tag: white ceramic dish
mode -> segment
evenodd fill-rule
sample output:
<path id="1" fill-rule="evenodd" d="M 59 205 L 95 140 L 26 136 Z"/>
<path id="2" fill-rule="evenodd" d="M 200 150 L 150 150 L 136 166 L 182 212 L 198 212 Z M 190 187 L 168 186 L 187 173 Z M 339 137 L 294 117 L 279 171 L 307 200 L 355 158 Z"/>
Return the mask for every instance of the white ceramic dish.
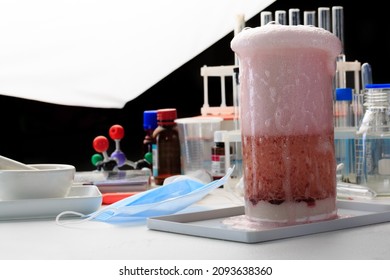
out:
<path id="1" fill-rule="evenodd" d="M 93 185 L 86 186 L 76 185 L 70 189 L 69 193 L 66 197 L 60 198 L 34 199 L 12 200 L 0 200 L 0 220 L 6 220 L 42 218 L 54 218 L 63 211 L 76 211 L 84 214 L 88 214 L 98 210 L 102 203 L 102 195 L 97 187 Z"/>
<path id="2" fill-rule="evenodd" d="M 68 195 L 68 193 L 73 184 L 75 173 L 75 167 L 71 165 L 61 164 L 35 164 L 30 165 L 38 170 L 0 170 L 0 199 L 3 200 L 30 199 L 53 198 L 62 198 Z"/>

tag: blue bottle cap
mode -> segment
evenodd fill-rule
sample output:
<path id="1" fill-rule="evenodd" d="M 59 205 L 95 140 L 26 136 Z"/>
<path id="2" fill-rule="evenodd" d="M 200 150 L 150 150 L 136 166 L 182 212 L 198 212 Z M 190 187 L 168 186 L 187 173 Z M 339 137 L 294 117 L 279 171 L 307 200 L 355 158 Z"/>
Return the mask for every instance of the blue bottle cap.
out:
<path id="1" fill-rule="evenodd" d="M 352 88 L 337 88 L 336 91 L 336 100 L 339 101 L 351 101 L 352 99 Z"/>
<path id="2" fill-rule="evenodd" d="M 144 130 L 154 130 L 157 126 L 157 110 L 146 110 L 148 111 L 144 111 L 143 118 L 143 126 Z"/>
<path id="3" fill-rule="evenodd" d="M 368 89 L 383 88 L 390 88 L 390 84 L 368 84 L 364 87 Z"/>

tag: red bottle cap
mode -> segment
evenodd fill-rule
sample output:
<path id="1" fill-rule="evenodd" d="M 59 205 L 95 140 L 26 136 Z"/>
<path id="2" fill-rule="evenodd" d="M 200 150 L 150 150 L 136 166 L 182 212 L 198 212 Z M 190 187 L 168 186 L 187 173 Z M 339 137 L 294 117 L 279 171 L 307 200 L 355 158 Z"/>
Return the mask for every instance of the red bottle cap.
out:
<path id="1" fill-rule="evenodd" d="M 161 109 L 157 110 L 157 116 L 158 124 L 160 125 L 175 124 L 174 120 L 177 118 L 177 110 L 173 108 L 169 108 L 171 109 Z"/>

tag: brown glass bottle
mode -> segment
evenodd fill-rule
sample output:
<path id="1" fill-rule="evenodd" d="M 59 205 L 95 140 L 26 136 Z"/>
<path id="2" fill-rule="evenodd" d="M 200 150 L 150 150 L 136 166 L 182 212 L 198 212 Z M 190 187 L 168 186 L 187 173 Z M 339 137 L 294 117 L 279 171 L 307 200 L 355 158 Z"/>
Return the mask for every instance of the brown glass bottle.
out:
<path id="1" fill-rule="evenodd" d="M 153 133 L 153 137 L 156 143 L 153 146 L 153 174 L 156 185 L 162 185 L 165 179 L 168 177 L 181 174 L 181 161 L 179 136 L 176 124 L 174 121 L 177 117 L 177 113 L 176 109 L 159 109 L 157 112 L 157 120 L 158 126 Z"/>

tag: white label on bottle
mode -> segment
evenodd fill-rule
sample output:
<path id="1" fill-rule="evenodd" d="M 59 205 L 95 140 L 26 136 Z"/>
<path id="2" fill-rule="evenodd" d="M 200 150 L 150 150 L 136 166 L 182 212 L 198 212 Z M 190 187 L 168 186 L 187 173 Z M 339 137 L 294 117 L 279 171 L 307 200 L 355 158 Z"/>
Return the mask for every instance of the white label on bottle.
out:
<path id="1" fill-rule="evenodd" d="M 156 177 L 158 174 L 158 157 L 157 144 L 152 144 L 152 172 L 154 177 Z"/>
<path id="2" fill-rule="evenodd" d="M 215 176 L 224 176 L 226 171 L 225 170 L 225 156 L 223 155 L 212 155 L 211 170 L 212 175 Z"/>

